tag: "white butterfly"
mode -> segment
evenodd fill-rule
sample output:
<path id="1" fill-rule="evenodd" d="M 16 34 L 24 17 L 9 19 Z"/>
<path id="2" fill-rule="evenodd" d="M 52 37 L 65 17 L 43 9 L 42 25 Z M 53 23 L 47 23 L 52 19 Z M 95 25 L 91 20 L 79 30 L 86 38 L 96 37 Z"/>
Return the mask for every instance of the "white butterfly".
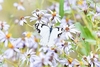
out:
<path id="1" fill-rule="evenodd" d="M 41 37 L 40 44 L 40 45 L 44 45 L 44 46 L 48 45 L 49 46 L 53 46 L 55 44 L 55 40 L 60 37 L 61 33 L 62 35 L 63 28 L 57 27 L 55 28 L 47 26 L 49 25 L 38 23 L 36 23 L 35 26 L 36 30 L 37 28 L 38 34 L 39 32 Z"/>

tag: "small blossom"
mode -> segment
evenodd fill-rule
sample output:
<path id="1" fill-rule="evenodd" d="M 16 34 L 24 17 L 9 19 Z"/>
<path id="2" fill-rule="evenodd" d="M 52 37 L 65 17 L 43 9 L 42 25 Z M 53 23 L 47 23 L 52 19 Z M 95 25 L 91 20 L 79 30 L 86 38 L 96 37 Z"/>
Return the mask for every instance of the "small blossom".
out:
<path id="1" fill-rule="evenodd" d="M 17 53 L 20 53 L 20 51 L 16 46 L 16 41 L 14 41 L 12 40 L 8 45 L 9 50 L 8 48 L 4 53 L 4 57 L 10 59 L 14 60 L 17 59 Z"/>
<path id="2" fill-rule="evenodd" d="M 99 67 L 100 66 L 100 62 L 98 58 L 98 55 L 96 54 L 94 54 L 91 52 L 90 56 L 85 57 L 87 56 L 82 57 L 84 58 L 82 59 L 85 65 L 88 66 L 95 67 L 93 66 Z"/>
<path id="3" fill-rule="evenodd" d="M 70 54 L 68 53 L 73 52 L 72 47 L 70 42 L 67 43 L 63 41 L 59 42 L 56 44 L 56 45 L 59 51 L 60 49 L 60 52 L 64 52 L 63 51 L 67 54 Z"/>
<path id="4" fill-rule="evenodd" d="M 24 16 L 26 17 L 22 17 L 18 20 L 17 18 L 15 21 L 15 23 L 17 23 L 22 26 L 23 26 L 24 23 L 27 23 L 26 18 L 29 18 L 29 16 Z"/>
<path id="5" fill-rule="evenodd" d="M 4 21 L 0 21 L 0 30 L 4 30 L 7 31 L 8 30 L 10 26 Z"/>
<path id="6" fill-rule="evenodd" d="M 60 22 L 60 15 L 54 11 L 54 12 L 49 9 L 47 10 L 51 13 L 49 14 L 45 14 L 45 16 L 49 18 L 49 22 L 56 23 Z"/>
<path id="7" fill-rule="evenodd" d="M 12 4 L 15 5 L 13 6 L 17 8 L 17 10 L 23 10 L 24 12 L 25 8 L 23 6 L 23 2 L 18 2 L 20 3 L 16 3 Z"/>
<path id="8" fill-rule="evenodd" d="M 25 36 L 25 45 L 30 48 L 36 49 L 37 48 L 37 44 L 35 40 L 35 38 L 32 34 L 32 32 L 25 32 L 23 33 Z"/>
<path id="9" fill-rule="evenodd" d="M 22 62 L 21 61 L 22 65 L 26 60 L 27 64 L 27 66 L 30 61 L 31 60 L 33 59 L 31 58 L 36 56 L 35 53 L 35 51 L 34 53 L 32 49 L 29 50 L 28 48 L 27 51 L 23 54 L 20 55 L 20 58 Z"/>
<path id="10" fill-rule="evenodd" d="M 2 43 L 3 41 L 6 48 L 7 46 L 9 41 L 10 41 L 14 38 L 12 38 L 10 33 L 7 32 L 5 33 L 1 31 L 0 32 L 0 40 Z"/>
<path id="11" fill-rule="evenodd" d="M 34 17 L 30 17 L 30 22 L 35 21 L 37 22 L 35 23 L 47 23 L 48 21 L 48 20 L 45 16 L 44 18 L 45 11 L 43 10 L 36 10 L 32 12 L 32 16 Z"/>
<path id="12" fill-rule="evenodd" d="M 73 39 L 73 34 L 80 33 L 77 29 L 76 29 L 74 24 L 69 25 L 65 24 L 64 26 L 63 24 L 63 27 L 65 31 L 62 35 L 66 35 L 64 36 L 68 39 L 70 39 L 68 38 Z"/>

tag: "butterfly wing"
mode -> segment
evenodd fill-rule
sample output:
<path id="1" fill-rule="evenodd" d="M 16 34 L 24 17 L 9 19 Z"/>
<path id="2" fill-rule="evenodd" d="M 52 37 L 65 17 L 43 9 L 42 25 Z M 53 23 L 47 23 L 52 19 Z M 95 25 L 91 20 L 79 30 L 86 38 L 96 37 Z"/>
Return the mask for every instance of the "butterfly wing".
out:
<path id="1" fill-rule="evenodd" d="M 48 41 L 48 46 L 53 46 L 55 43 L 57 38 L 59 38 L 62 33 L 63 29 L 64 28 L 57 27 L 53 29 L 50 35 L 49 42 Z"/>
<path id="2" fill-rule="evenodd" d="M 36 30 L 37 28 L 38 34 L 39 32 L 41 37 L 40 44 L 41 45 L 45 46 L 49 43 L 48 42 L 50 31 L 50 29 L 47 25 L 38 23 L 36 25 L 35 23 Z"/>

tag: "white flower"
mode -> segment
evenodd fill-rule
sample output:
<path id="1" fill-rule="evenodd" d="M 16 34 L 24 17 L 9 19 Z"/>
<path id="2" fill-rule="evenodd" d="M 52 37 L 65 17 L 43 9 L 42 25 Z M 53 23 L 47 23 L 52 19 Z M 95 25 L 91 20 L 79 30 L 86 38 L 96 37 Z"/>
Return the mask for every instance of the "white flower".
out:
<path id="1" fill-rule="evenodd" d="M 23 48 L 25 48 L 26 44 L 25 46 L 25 39 L 23 38 L 17 38 L 16 41 L 16 47 L 20 49 Z"/>
<path id="2" fill-rule="evenodd" d="M 93 23 L 95 20 L 100 20 L 100 13 L 95 13 L 92 18 Z"/>
<path id="3" fill-rule="evenodd" d="M 68 39 L 73 39 L 73 34 L 80 33 L 75 27 L 75 25 L 73 24 L 69 25 L 65 24 L 63 26 L 64 31 L 65 30 L 63 34 L 61 35 L 63 35 Z"/>
<path id="4" fill-rule="evenodd" d="M 71 67 L 73 67 L 80 63 L 78 61 L 78 60 L 70 58 L 69 59 L 59 60 L 59 62 L 66 66 Z"/>
<path id="5" fill-rule="evenodd" d="M 5 0 L 0 0 L 0 3 L 3 3 L 4 1 Z"/>
<path id="6" fill-rule="evenodd" d="M 100 65 L 100 63 L 99 58 L 97 54 L 93 54 L 92 51 L 90 55 L 86 57 L 85 55 L 82 59 L 85 65 L 93 67 L 96 66 L 94 67 L 99 67 Z"/>
<path id="7" fill-rule="evenodd" d="M 76 9 L 76 1 L 78 0 L 72 0 L 74 1 L 69 0 L 65 0 L 64 5 L 64 10 L 66 11 L 67 10 L 71 10 L 71 8 L 72 6 L 72 9 Z M 71 7 L 70 6 L 71 4 Z"/>
<path id="8" fill-rule="evenodd" d="M 51 64 L 49 60 L 49 56 L 47 56 L 43 53 L 42 52 L 38 54 L 40 55 L 32 58 L 34 58 L 34 62 L 32 62 L 30 63 L 30 67 L 42 67 L 44 63 L 44 65 L 46 65 Z"/>
<path id="9" fill-rule="evenodd" d="M 0 30 L 0 41 L 3 42 L 4 42 L 5 47 L 7 47 L 9 40 L 10 42 L 12 38 L 10 33 L 7 32 L 5 33 Z"/>
<path id="10" fill-rule="evenodd" d="M 23 6 L 23 2 L 18 2 L 20 3 L 16 3 L 12 4 L 15 5 L 13 6 L 17 8 L 17 10 L 23 10 L 24 12 L 25 8 Z"/>
<path id="11" fill-rule="evenodd" d="M 23 33 L 25 36 L 25 45 L 30 48 L 36 49 L 37 48 L 37 44 L 35 40 L 35 38 L 32 34 L 32 32 L 25 32 Z"/>
<path id="12" fill-rule="evenodd" d="M 69 52 L 73 52 L 73 51 L 72 49 L 71 51 L 72 47 L 70 42 L 67 43 L 63 41 L 56 43 L 57 49 L 58 47 L 59 52 L 63 52 L 63 51 L 67 54 L 71 53 Z"/>
<path id="13" fill-rule="evenodd" d="M 74 21 L 66 17 L 62 18 L 60 26 L 63 27 L 66 25 L 72 25 Z"/>
<path id="14" fill-rule="evenodd" d="M 8 31 L 6 30 L 8 30 L 10 26 L 4 21 L 0 21 L 0 30 Z"/>
<path id="15" fill-rule="evenodd" d="M 55 3 L 49 7 L 50 10 L 55 11 L 58 13 L 59 13 L 59 3 Z"/>
<path id="16" fill-rule="evenodd" d="M 15 21 L 15 23 L 17 23 L 22 26 L 23 26 L 24 23 L 27 23 L 26 18 L 29 18 L 29 16 L 24 16 L 26 17 L 22 17 L 18 20 L 17 18 Z"/>
<path id="17" fill-rule="evenodd" d="M 20 50 L 16 47 L 17 45 L 15 40 L 13 40 L 8 44 L 8 48 L 4 53 L 4 57 L 10 59 L 15 60 L 19 57 L 17 57 L 17 53 L 20 53 Z"/>
<path id="18" fill-rule="evenodd" d="M 56 23 L 60 22 L 60 15 L 54 11 L 54 12 L 49 9 L 47 10 L 51 13 L 49 14 L 45 14 L 45 17 L 49 18 L 49 22 Z"/>
<path id="19" fill-rule="evenodd" d="M 43 10 L 36 10 L 32 12 L 32 17 L 30 17 L 30 22 L 35 21 L 37 22 L 35 23 L 47 23 L 48 21 L 48 20 L 45 16 L 44 18 L 45 11 Z"/>
<path id="20" fill-rule="evenodd" d="M 83 11 L 88 9 L 87 2 L 83 0 L 79 0 L 81 1 L 78 1 L 78 7 Z"/>
<path id="21" fill-rule="evenodd" d="M 20 58 L 22 62 L 21 61 L 22 65 L 26 60 L 27 64 L 27 66 L 31 59 L 32 62 L 33 59 L 31 58 L 36 56 L 34 51 L 32 50 L 34 49 L 29 49 L 31 50 L 27 49 L 27 51 L 25 53 L 20 55 Z"/>

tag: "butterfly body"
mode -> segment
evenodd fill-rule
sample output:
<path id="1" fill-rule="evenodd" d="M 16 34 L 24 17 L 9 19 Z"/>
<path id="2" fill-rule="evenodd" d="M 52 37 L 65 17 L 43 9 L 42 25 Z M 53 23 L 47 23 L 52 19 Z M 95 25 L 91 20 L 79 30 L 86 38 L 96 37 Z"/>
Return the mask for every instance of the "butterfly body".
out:
<path id="1" fill-rule="evenodd" d="M 51 26 L 50 28 L 48 25 L 44 24 L 36 23 L 35 26 L 36 30 L 37 28 L 38 34 L 39 32 L 41 37 L 40 44 L 41 45 L 47 45 L 51 46 L 55 44 L 55 40 L 62 34 L 63 28 L 58 27 L 54 28 Z"/>

